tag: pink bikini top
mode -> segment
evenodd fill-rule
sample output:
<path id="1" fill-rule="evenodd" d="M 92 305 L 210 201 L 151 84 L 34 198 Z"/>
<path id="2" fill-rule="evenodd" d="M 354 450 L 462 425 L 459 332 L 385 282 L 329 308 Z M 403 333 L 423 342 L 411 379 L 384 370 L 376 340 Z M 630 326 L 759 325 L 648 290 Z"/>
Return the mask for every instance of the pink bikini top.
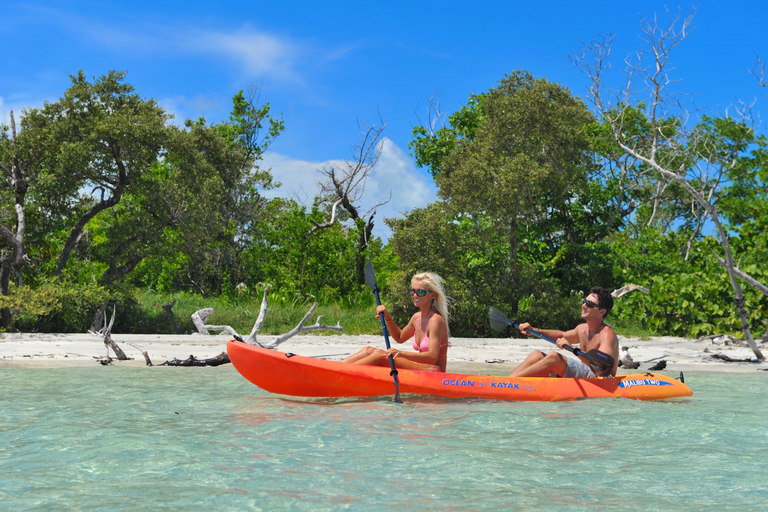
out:
<path id="1" fill-rule="evenodd" d="M 422 339 L 420 346 L 416 341 L 415 337 L 415 333 L 414 335 L 412 344 L 415 351 L 420 352 L 424 352 L 428 350 L 429 346 L 429 339 L 426 333 Z"/>
<path id="2" fill-rule="evenodd" d="M 413 349 L 418 352 L 426 352 L 429 348 L 429 338 L 425 329 L 425 333 L 422 339 L 420 345 L 416 340 L 415 336 L 415 332 L 412 343 Z M 427 324 L 428 326 L 429 318 L 433 315 L 434 310 L 430 312 L 430 313 L 427 319 Z M 450 346 L 450 344 L 441 345 L 441 349 L 444 346 Z"/>

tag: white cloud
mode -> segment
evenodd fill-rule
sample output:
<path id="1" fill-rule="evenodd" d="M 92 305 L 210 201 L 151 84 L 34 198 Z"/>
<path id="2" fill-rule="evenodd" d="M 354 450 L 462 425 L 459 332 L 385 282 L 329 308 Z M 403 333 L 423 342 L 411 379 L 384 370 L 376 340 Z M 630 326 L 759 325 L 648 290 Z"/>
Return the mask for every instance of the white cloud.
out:
<path id="1" fill-rule="evenodd" d="M 338 165 L 339 161 L 313 162 L 293 159 L 287 156 L 272 152 L 266 152 L 259 166 L 263 168 L 271 168 L 274 180 L 281 183 L 281 187 L 264 192 L 265 196 L 270 198 L 279 197 L 289 197 L 307 205 L 312 203 L 314 196 L 320 192 L 316 182 L 321 178 L 318 170 L 325 165 Z"/>
<path id="2" fill-rule="evenodd" d="M 391 199 L 387 204 L 377 207 L 376 212 L 374 234 L 387 241 L 392 231 L 383 223 L 383 218 L 397 218 L 415 208 L 421 208 L 437 200 L 437 189 L 431 179 L 416 169 L 412 159 L 387 137 L 382 142 L 382 153 L 376 165 L 371 171 L 365 185 L 365 191 L 357 205 L 364 212 L 374 205 L 386 200 L 391 195 Z M 271 167 L 275 180 L 283 183 L 280 188 L 265 192 L 266 197 L 290 197 L 308 205 L 319 192 L 317 184 L 321 176 L 318 170 L 326 166 L 339 166 L 341 160 L 331 160 L 324 162 L 311 162 L 291 159 L 290 157 L 269 151 L 264 157 L 262 167 Z"/>
<path id="3" fill-rule="evenodd" d="M 267 75 L 282 81 L 298 81 L 298 74 L 295 68 L 297 61 L 303 50 L 297 43 L 268 34 L 259 32 L 248 26 L 245 26 L 233 33 L 210 31 L 202 31 L 184 38 L 179 41 L 181 48 L 188 48 L 191 52 L 207 53 L 217 56 L 227 57 L 240 62 L 246 74 L 253 77 Z"/>
<path id="4" fill-rule="evenodd" d="M 169 114 L 173 115 L 173 123 L 179 126 L 183 125 L 185 120 L 189 118 L 195 120 L 202 116 L 208 118 L 206 114 L 217 115 L 220 110 L 227 107 L 225 103 L 225 99 L 208 95 L 199 94 L 190 98 L 183 96 L 164 97 L 158 100 L 158 104 Z"/>
<path id="5" fill-rule="evenodd" d="M 125 52 L 172 56 L 211 57 L 218 61 L 234 61 L 234 68 L 240 70 L 247 78 L 270 79 L 281 82 L 303 83 L 297 68 L 300 60 L 305 60 L 317 52 L 305 44 L 287 38 L 261 31 L 246 23 L 236 29 L 210 29 L 187 25 L 144 22 L 128 23 L 122 26 L 109 24 L 86 17 L 47 9 L 45 11 L 56 23 L 76 32 L 104 47 L 117 48 Z"/>

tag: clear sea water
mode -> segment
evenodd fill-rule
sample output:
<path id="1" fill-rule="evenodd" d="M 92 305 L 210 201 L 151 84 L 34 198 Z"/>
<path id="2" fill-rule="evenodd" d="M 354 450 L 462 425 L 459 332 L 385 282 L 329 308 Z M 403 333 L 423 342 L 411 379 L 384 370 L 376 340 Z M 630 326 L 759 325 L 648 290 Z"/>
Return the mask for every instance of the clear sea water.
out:
<path id="1" fill-rule="evenodd" d="M 230 366 L 215 368 L 148 368 L 90 367 L 43 369 L 0 368 L 0 510 L 370 510 L 686 510 L 767 510 L 768 502 L 768 374 L 687 374 L 686 381 L 696 393 L 691 398 L 660 402 L 599 399 L 559 403 L 526 403 L 438 399 L 404 395 L 404 404 L 395 404 L 388 398 L 358 400 L 296 399 L 272 395 L 255 388 Z"/>

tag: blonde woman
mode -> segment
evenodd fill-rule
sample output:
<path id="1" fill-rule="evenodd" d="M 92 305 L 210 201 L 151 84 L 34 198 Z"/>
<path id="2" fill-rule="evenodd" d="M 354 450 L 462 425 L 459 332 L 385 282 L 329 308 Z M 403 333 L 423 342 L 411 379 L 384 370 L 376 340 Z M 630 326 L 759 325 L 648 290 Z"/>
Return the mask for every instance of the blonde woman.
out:
<path id="1" fill-rule="evenodd" d="M 388 356 L 392 354 L 396 368 L 446 372 L 449 331 L 448 323 L 449 319 L 448 300 L 445 294 L 442 278 L 438 274 L 426 272 L 412 276 L 410 294 L 414 304 L 419 310 L 411 318 L 408 324 L 402 330 L 397 326 L 383 305 L 377 306 L 377 318 L 383 315 L 391 338 L 400 344 L 412 339 L 413 352 L 392 348 L 388 350 L 367 346 L 357 353 L 347 358 L 343 362 L 368 365 L 389 366 Z"/>

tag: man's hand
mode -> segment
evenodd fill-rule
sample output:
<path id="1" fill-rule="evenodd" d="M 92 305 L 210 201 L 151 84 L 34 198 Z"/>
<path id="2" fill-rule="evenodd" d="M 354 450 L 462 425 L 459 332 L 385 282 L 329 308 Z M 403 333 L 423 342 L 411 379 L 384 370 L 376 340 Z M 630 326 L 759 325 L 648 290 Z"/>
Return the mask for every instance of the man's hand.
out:
<path id="1" fill-rule="evenodd" d="M 531 335 L 529 331 L 530 330 L 535 330 L 537 329 L 533 329 L 531 325 L 527 322 L 520 324 L 519 329 L 523 334 L 527 335 Z"/>

